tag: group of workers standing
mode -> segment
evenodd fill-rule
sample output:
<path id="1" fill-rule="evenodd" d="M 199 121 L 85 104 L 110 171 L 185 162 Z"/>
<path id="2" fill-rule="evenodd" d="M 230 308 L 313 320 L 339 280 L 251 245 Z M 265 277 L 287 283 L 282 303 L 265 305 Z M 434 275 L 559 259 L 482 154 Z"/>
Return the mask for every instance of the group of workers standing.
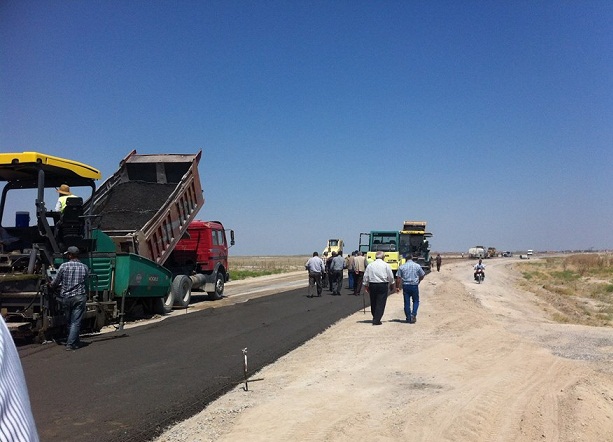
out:
<path id="1" fill-rule="evenodd" d="M 324 286 L 328 286 L 332 294 L 339 297 L 343 282 L 343 270 L 348 269 L 349 288 L 354 296 L 359 296 L 363 286 L 365 293 L 369 294 L 373 325 L 381 325 L 388 295 L 393 292 L 399 292 L 402 287 L 404 302 L 404 311 L 407 323 L 415 324 L 419 305 L 419 283 L 423 280 L 425 273 L 421 266 L 414 261 L 413 256 L 408 255 L 404 264 L 399 267 L 395 277 L 389 264 L 384 261 L 385 253 L 380 251 L 375 254 L 376 260 L 369 262 L 362 252 L 354 252 L 345 259 L 340 252 L 333 252 L 329 258 L 324 252 L 324 259 L 320 258 L 317 252 L 306 262 L 305 267 L 309 275 L 308 297 L 321 297 Z M 440 269 L 440 257 L 437 261 L 437 268 Z"/>
<path id="2" fill-rule="evenodd" d="M 348 289 L 352 290 L 352 295 L 359 296 L 362 284 L 362 279 L 368 263 L 363 253 L 356 251 L 344 258 L 342 252 L 333 251 L 329 257 L 326 251 L 321 259 L 316 251 L 312 257 L 306 262 L 305 267 L 309 273 L 309 292 L 308 297 L 321 296 L 324 288 L 328 288 L 332 295 L 336 296 L 340 296 L 340 292 L 343 286 L 343 273 L 346 268 L 348 272 Z M 317 295 L 312 294 L 316 288 Z"/>

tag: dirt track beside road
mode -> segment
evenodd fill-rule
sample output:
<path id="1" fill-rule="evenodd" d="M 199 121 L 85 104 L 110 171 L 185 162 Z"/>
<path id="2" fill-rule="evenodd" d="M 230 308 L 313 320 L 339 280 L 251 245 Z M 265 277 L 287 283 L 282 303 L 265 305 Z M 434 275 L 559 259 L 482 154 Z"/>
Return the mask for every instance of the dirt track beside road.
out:
<path id="1" fill-rule="evenodd" d="M 481 286 L 472 281 L 471 262 L 466 260 L 444 263 L 441 272 L 428 275 L 421 286 L 421 303 L 417 324 L 405 324 L 401 294 L 390 295 L 382 327 L 371 327 L 369 313 L 358 312 L 334 325 L 324 332 L 255 375 L 247 391 L 238 387 L 212 403 L 198 415 L 169 429 L 157 440 L 162 441 L 267 441 L 358 440 L 567 441 L 613 440 L 613 335 L 610 329 L 553 323 L 547 316 L 542 302 L 532 294 L 518 288 L 515 274 L 511 268 L 512 259 L 489 259 L 486 281 Z"/>

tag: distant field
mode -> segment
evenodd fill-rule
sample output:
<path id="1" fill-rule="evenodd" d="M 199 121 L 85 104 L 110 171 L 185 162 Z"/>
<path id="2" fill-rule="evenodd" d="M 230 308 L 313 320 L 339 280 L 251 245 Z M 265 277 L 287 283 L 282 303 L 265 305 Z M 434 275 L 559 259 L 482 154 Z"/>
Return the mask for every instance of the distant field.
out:
<path id="1" fill-rule="evenodd" d="M 551 315 L 555 321 L 563 323 L 573 323 L 597 326 L 613 326 L 613 254 L 594 254 L 573 255 L 561 257 L 547 257 L 534 261 L 517 263 L 516 268 L 522 273 L 524 280 L 523 285 L 543 299 L 552 307 Z"/>
<path id="2" fill-rule="evenodd" d="M 233 280 L 239 280 L 251 277 L 262 276 L 304 270 L 304 265 L 311 255 L 294 255 L 290 256 L 229 256 L 230 275 Z M 461 259 L 461 253 L 442 254 L 444 259 Z"/>
<path id="3" fill-rule="evenodd" d="M 233 280 L 238 280 L 250 277 L 260 276 L 284 273 L 300 270 L 304 270 L 304 265 L 310 256 L 230 256 L 229 261 L 230 273 Z"/>

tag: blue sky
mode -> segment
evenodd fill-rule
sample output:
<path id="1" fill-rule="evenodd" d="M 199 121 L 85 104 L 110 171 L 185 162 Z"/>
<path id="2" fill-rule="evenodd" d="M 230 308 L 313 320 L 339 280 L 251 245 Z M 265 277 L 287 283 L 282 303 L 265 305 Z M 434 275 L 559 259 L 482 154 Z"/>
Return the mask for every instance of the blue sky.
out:
<path id="1" fill-rule="evenodd" d="M 513 250 L 613 249 L 613 2 L 607 1 L 125 1 L 1 1 L 0 6 L 0 152 L 36 151 L 77 160 L 98 168 L 106 179 L 133 148 L 140 153 L 204 153 L 199 167 L 207 202 L 197 218 L 221 220 L 236 232 L 235 255 L 304 254 L 322 250 L 328 238 L 343 237 L 349 249 L 357 249 L 359 233 L 379 229 L 400 229 L 404 220 L 425 220 L 433 234 L 432 251 L 464 251 L 477 244 Z"/>

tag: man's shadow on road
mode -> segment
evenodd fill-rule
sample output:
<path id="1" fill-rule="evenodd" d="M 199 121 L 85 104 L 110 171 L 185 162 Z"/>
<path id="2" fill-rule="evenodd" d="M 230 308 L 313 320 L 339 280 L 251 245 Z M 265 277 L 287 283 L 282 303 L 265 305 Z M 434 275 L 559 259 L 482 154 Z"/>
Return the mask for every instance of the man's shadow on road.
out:
<path id="1" fill-rule="evenodd" d="M 389 320 L 382 320 L 382 323 L 399 323 L 406 324 L 407 322 L 406 320 L 402 319 L 393 319 Z M 358 323 L 368 324 L 372 324 L 372 319 L 364 319 L 366 320 L 361 320 L 355 321 Z"/>

